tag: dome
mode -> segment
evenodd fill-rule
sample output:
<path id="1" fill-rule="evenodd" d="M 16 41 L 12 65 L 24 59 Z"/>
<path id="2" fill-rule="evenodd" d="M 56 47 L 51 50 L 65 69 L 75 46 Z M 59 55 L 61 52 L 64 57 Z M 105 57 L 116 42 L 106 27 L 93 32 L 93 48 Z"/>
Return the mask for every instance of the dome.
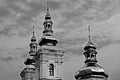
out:
<path id="1" fill-rule="evenodd" d="M 96 45 L 93 43 L 91 39 L 89 39 L 89 40 L 85 47 L 84 46 L 84 50 L 89 49 L 87 48 L 92 48 L 96 49 Z"/>
<path id="2" fill-rule="evenodd" d="M 31 41 L 36 41 L 36 37 L 33 35 L 31 39 Z"/>
<path id="3" fill-rule="evenodd" d="M 75 73 L 75 77 L 76 79 L 90 76 L 97 77 L 104 77 L 108 78 L 108 74 L 106 70 L 105 72 L 105 69 L 101 66 L 100 66 L 97 64 L 86 64 L 81 68 L 79 68 L 81 69 L 76 72 Z"/>
<path id="4" fill-rule="evenodd" d="M 45 15 L 45 19 L 51 19 L 51 17 L 49 13 L 47 11 L 46 17 Z"/>

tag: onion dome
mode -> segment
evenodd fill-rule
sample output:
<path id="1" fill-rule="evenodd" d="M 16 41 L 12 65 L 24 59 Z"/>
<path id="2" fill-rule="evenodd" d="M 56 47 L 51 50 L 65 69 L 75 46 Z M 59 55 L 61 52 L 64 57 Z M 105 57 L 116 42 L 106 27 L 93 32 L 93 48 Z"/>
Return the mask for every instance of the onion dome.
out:
<path id="1" fill-rule="evenodd" d="M 96 45 L 94 44 L 90 38 L 89 39 L 89 40 L 87 44 L 85 45 L 84 50 L 89 49 L 87 48 L 92 48 L 96 49 Z"/>
<path id="2" fill-rule="evenodd" d="M 101 66 L 97 64 L 86 64 L 81 68 L 79 68 L 81 69 L 76 72 L 75 73 L 75 78 L 78 80 L 78 77 L 80 79 L 84 78 L 88 78 L 92 77 L 97 78 L 108 78 L 108 74 L 106 70 Z"/>
<path id="3" fill-rule="evenodd" d="M 36 41 L 36 37 L 33 35 L 31 39 L 32 42 L 35 42 Z"/>
<path id="4" fill-rule="evenodd" d="M 48 19 L 51 19 L 51 17 L 49 13 L 49 9 L 47 9 L 47 13 L 45 17 L 46 21 Z"/>
<path id="5" fill-rule="evenodd" d="M 90 26 L 88 26 L 89 34 L 89 39 L 87 44 L 85 45 L 84 50 L 88 50 L 86 49 L 91 48 L 96 49 L 96 45 L 92 42 L 90 32 Z"/>

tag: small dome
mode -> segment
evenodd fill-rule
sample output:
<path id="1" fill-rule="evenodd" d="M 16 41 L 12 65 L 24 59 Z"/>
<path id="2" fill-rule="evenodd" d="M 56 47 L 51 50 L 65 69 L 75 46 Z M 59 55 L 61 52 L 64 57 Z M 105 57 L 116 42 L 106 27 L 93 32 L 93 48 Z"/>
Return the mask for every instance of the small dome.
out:
<path id="1" fill-rule="evenodd" d="M 49 13 L 47 11 L 46 17 L 45 15 L 45 19 L 51 19 L 51 17 Z"/>
<path id="2" fill-rule="evenodd" d="M 89 49 L 87 48 L 92 48 L 96 49 L 96 45 L 94 44 L 93 43 L 90 38 L 89 40 L 85 47 L 84 46 L 84 50 Z"/>
<path id="3" fill-rule="evenodd" d="M 31 41 L 36 41 L 36 37 L 33 35 L 31 39 Z"/>
<path id="4" fill-rule="evenodd" d="M 76 72 L 75 73 L 75 77 L 76 79 L 84 77 L 89 75 L 91 76 L 95 76 L 98 77 L 96 76 L 100 77 L 104 77 L 108 78 L 108 74 L 106 70 L 105 72 L 105 69 L 101 66 L 100 66 L 97 64 L 86 64 L 81 68 L 79 68 L 81 69 Z"/>

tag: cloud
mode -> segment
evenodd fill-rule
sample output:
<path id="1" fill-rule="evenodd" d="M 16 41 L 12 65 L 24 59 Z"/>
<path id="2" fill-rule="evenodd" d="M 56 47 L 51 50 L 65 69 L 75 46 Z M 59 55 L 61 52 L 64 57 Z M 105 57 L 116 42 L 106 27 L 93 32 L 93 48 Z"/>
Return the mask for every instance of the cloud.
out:
<path id="1" fill-rule="evenodd" d="M 119 7 L 117 5 L 118 5 L 119 1 L 115 0 L 117 1 L 105 0 L 101 1 L 97 0 L 96 1 L 92 0 L 89 1 L 85 0 L 80 0 L 82 1 L 76 0 L 72 1 L 74 0 L 66 1 L 68 0 L 62 1 L 49 0 L 49 4 L 52 12 L 54 9 L 54 13 L 56 11 L 60 11 L 59 15 L 62 15 L 63 17 L 62 21 L 56 26 L 62 27 L 60 28 L 69 27 L 73 28 L 75 24 L 76 26 L 76 28 L 81 26 L 81 27 L 86 23 L 93 21 L 93 22 L 97 20 L 98 21 L 109 19 L 114 13 L 115 12 L 117 12 Z M 5 9 L 2 8 L 4 7 L 1 7 L 5 12 L 1 10 L 2 12 L 1 16 L 8 15 L 9 17 L 13 15 L 12 13 L 14 13 L 14 16 L 17 18 L 13 21 L 16 21 L 16 27 L 14 27 L 19 33 L 20 34 L 15 34 L 23 37 L 29 35 L 29 32 L 25 33 L 27 31 L 28 27 L 27 25 L 30 25 L 32 21 L 33 23 L 34 21 L 33 19 L 39 16 L 40 16 L 40 12 L 44 12 L 45 10 L 46 5 L 44 5 L 45 3 L 45 1 L 41 1 L 35 0 L 36 1 L 30 0 L 23 0 L 19 1 L 14 0 L 8 1 L 10 0 L 6 0 L 6 5 Z M 5 32 L 8 30 L 6 34 L 7 35 L 15 36 L 9 33 L 12 31 L 8 29 L 10 28 L 5 28 L 7 29 L 2 29 L 4 30 L 0 33 Z M 20 29 L 17 28 L 15 28 L 19 26 L 21 26 L 21 29 L 24 30 L 26 31 L 24 32 L 18 30 Z M 27 26 L 27 29 L 24 27 Z M 2 23 L 5 24 L 5 23 L 6 22 Z M 63 24 L 62 25 L 62 26 L 59 25 Z M 72 9 L 67 9 L 70 8 Z M 24 33 L 26 34 L 21 34 Z M 118 4 L 116 5 L 114 4 Z M 8 18 L 7 16 L 6 18 Z M 8 24 L 7 26 L 9 26 Z M 65 28 L 67 29 L 69 28 Z M 75 5 L 77 6 L 74 6 Z M 65 10 L 62 10 L 63 9 Z M 113 13 L 110 13 L 111 12 Z M 5 15 L 2 15 L 3 14 Z M 109 14 L 111 15 L 108 15 Z"/>
<path id="2" fill-rule="evenodd" d="M 9 62 L 13 61 L 14 59 L 14 58 L 10 56 L 5 56 L 7 57 L 0 57 L 0 61 Z"/>
<path id="3" fill-rule="evenodd" d="M 105 11 L 110 9 L 107 8 L 112 5 L 112 1 L 106 1 L 108 0 L 103 1 L 99 1 L 95 0 L 97 1 L 92 0 L 88 1 L 87 0 L 77 1 L 79 0 L 73 1 L 74 0 L 66 1 L 68 0 L 64 1 L 57 1 L 52 0 L 48 2 L 50 3 L 49 4 L 52 11 L 53 9 L 55 13 L 55 10 L 59 11 L 60 10 L 61 12 L 58 14 L 63 16 L 62 22 L 60 22 L 58 26 L 62 24 L 64 24 L 60 27 L 68 27 L 68 26 L 72 28 L 76 23 L 76 27 L 82 26 L 81 27 L 84 25 L 84 22 L 93 20 L 94 21 L 95 19 L 96 21 L 97 17 L 96 15 L 101 16 L 103 16 L 105 19 L 105 15 L 107 14 L 108 16 L 108 14 L 109 13 L 105 13 L 101 14 L 100 10 L 104 11 L 102 7 L 104 5 L 106 9 Z M 18 26 L 22 26 L 21 27 L 22 30 L 26 30 L 27 31 L 25 27 L 26 26 L 30 24 L 32 23 L 30 22 L 34 22 L 33 19 L 34 18 L 39 17 L 36 15 L 40 15 L 40 11 L 41 12 L 45 11 L 45 7 L 47 7 L 43 4 L 45 4 L 45 1 L 37 1 L 39 0 L 34 1 L 30 0 L 32 1 L 26 1 L 22 0 L 20 1 L 10 0 L 12 1 L 7 0 L 6 3 L 8 8 L 5 7 L 5 9 L 7 12 L 2 11 L 4 14 L 7 13 L 7 15 L 11 16 L 13 11 L 14 12 L 15 12 L 14 16 L 16 17 L 15 21 L 17 22 L 16 24 L 16 28 L 14 29 L 19 32 L 20 36 L 26 36 L 30 33 L 21 34 L 24 32 L 19 31 Z M 73 6 L 72 2 L 73 3 L 77 5 L 77 7 L 71 7 L 71 10 L 68 11 L 67 8 L 69 7 L 68 3 L 72 6 Z M 13 35 L 8 33 L 12 30 L 9 30 L 9 28 L 6 29 L 1 32 L 6 32 L 6 30 L 8 30 L 6 35 L 8 35 L 15 36 Z M 78 3 L 82 4 L 78 6 Z M 65 10 L 62 11 L 63 7 Z M 102 5 L 97 5 L 100 3 Z M 115 7 L 117 6 L 113 6 L 111 7 Z M 113 8 L 109 8 L 111 9 L 113 10 Z M 9 12 L 11 9 L 11 13 Z M 114 5 L 116 2 L 115 0 Z M 67 5 L 68 7 L 64 6 Z M 21 14 L 20 15 L 20 16 L 17 15 Z M 113 12 L 114 12 L 114 11 L 110 11 Z M 10 25 L 13 26 L 15 25 Z M 7 16 L 6 18 L 8 18 Z M 99 17 L 101 18 L 103 17 Z M 8 24 L 7 26 L 9 26 Z M 108 4 L 109 3 L 111 4 Z M 99 7 L 96 7 L 97 6 Z M 97 8 L 99 9 L 96 9 Z M 100 14 L 102 15 L 99 15 Z M 66 18 L 63 18 L 64 17 Z M 92 18 L 93 16 L 93 19 Z"/>
<path id="4" fill-rule="evenodd" d="M 1 21 L 2 25 L 1 25 L 3 29 L 0 31 L 1 35 L 9 37 L 16 36 L 25 37 L 30 34 L 30 32 L 31 28 L 29 26 L 33 23 L 35 22 L 34 19 L 38 19 L 36 18 L 40 16 L 40 12 L 45 12 L 46 9 L 44 8 L 46 8 L 45 1 L 40 1 L 38 2 L 37 0 L 33 2 L 29 2 L 22 0 L 21 1 L 15 0 L 10 0 L 12 1 L 7 0 L 5 1 L 6 5 L 5 7 L 1 7 L 0 10 L 1 15 L 0 13 Z M 56 10 L 60 8 L 61 4 L 60 2 L 52 1 L 50 1 L 49 6 L 50 4 L 51 11 L 56 9 Z M 41 25 L 40 23 L 39 25 Z"/>
<path id="5" fill-rule="evenodd" d="M 10 14 L 9 10 L 3 7 L 0 7 L 0 17 L 5 17 L 9 15 Z"/>
<path id="6" fill-rule="evenodd" d="M 29 55 L 29 53 L 25 53 L 21 55 L 21 58 L 24 59 Z"/>

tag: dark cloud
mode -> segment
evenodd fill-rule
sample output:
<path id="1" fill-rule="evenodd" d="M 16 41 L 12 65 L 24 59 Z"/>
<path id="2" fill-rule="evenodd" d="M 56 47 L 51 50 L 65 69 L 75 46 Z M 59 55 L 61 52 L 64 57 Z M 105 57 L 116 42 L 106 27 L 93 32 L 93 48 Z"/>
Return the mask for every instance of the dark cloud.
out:
<path id="1" fill-rule="evenodd" d="M 10 14 L 9 10 L 3 7 L 0 7 L 0 17 L 5 17 L 9 15 Z"/>

